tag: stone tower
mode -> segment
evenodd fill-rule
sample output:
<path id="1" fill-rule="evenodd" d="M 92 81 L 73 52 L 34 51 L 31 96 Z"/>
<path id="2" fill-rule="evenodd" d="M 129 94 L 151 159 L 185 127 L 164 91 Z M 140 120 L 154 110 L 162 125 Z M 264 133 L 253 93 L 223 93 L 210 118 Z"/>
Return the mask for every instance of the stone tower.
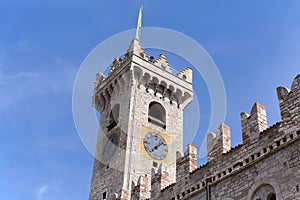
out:
<path id="1" fill-rule="evenodd" d="M 143 199 L 150 198 L 151 184 L 151 176 L 159 172 L 162 174 L 160 184 L 160 189 L 176 181 L 176 155 L 183 154 L 183 110 L 193 100 L 192 77 L 192 70 L 188 67 L 175 74 L 172 70 L 165 56 L 161 54 L 157 59 L 147 56 L 138 39 L 133 39 L 123 59 L 119 58 L 115 58 L 106 78 L 101 72 L 96 75 L 96 79 L 94 87 L 93 106 L 101 113 L 99 125 L 99 128 L 90 195 L 89 200 L 120 199 Z"/>

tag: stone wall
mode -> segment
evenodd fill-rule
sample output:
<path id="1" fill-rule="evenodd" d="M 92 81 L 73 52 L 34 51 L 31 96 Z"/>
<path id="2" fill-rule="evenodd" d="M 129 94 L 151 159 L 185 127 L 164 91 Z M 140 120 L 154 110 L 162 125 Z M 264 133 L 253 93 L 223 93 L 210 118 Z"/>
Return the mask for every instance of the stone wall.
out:
<path id="1" fill-rule="evenodd" d="M 194 167 L 189 158 L 194 156 L 192 152 L 186 152 L 185 157 L 180 157 L 177 161 L 178 165 L 176 183 L 172 184 L 161 190 L 161 192 L 151 199 L 181 199 L 204 200 L 208 199 L 215 200 L 255 200 L 260 198 L 263 200 L 269 198 L 271 194 L 275 194 L 277 199 L 291 200 L 300 199 L 300 75 L 298 75 L 293 82 L 291 91 L 285 88 L 281 87 L 277 89 L 282 121 L 275 124 L 267 129 L 266 122 L 266 110 L 264 106 L 258 103 L 254 104 L 250 115 L 243 113 L 241 114 L 243 135 L 243 143 L 233 148 L 228 149 L 228 140 L 226 144 L 226 138 L 230 138 L 229 127 L 223 124 L 219 128 L 217 134 L 211 133 L 208 139 L 208 162 L 204 165 L 192 171 L 189 170 Z"/>

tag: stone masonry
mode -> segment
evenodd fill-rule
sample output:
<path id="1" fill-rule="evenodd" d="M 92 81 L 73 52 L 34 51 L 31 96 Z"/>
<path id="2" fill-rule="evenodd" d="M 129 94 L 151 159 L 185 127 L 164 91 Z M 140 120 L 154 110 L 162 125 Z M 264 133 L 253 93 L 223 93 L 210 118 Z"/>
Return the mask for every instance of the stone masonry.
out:
<path id="1" fill-rule="evenodd" d="M 100 73 L 97 74 L 94 88 L 93 105 L 101 114 L 99 128 L 90 195 L 90 200 L 109 199 L 129 199 L 150 198 L 151 182 L 150 177 L 159 172 L 163 175 L 157 178 L 160 182 L 158 187 L 162 189 L 167 186 L 176 181 L 176 161 L 177 157 L 176 152 L 183 153 L 183 110 L 193 99 L 192 76 L 192 68 L 186 67 L 177 74 L 173 73 L 165 56 L 162 54 L 155 60 L 148 57 L 137 39 L 133 39 L 123 59 L 117 57 L 113 62 L 107 77 Z M 147 153 L 143 143 L 145 134 L 150 132 L 154 133 L 158 136 L 161 136 L 166 142 L 168 150 L 167 157 L 161 160 L 152 157 Z M 149 116 L 151 103 L 157 104 L 162 109 L 155 111 L 154 116 Z M 115 150 L 110 143 L 109 139 L 114 133 L 118 141 Z M 159 121 L 163 126 L 150 122 L 158 116 L 162 117 Z M 107 160 L 110 151 L 112 155 Z M 136 184 L 141 187 L 135 189 Z M 135 191 L 134 195 L 129 191 Z"/>
<path id="2" fill-rule="evenodd" d="M 165 56 L 161 55 L 155 60 L 148 57 L 136 38 L 129 47 L 124 59 L 116 58 L 111 67 L 107 77 L 99 72 L 96 77 L 93 105 L 101 114 L 97 143 L 97 147 L 89 200 L 131 200 L 176 200 L 180 199 L 201 200 L 300 200 L 300 73 L 293 81 L 291 90 L 284 87 L 278 87 L 277 91 L 281 116 L 281 121 L 268 128 L 267 123 L 266 107 L 258 103 L 254 103 L 250 113 L 241 112 L 241 122 L 243 143 L 231 149 L 230 128 L 227 124 L 221 124 L 216 133 L 208 132 L 207 141 L 208 160 L 206 164 L 197 168 L 197 147 L 190 143 L 184 153 L 182 148 L 183 134 L 183 110 L 193 99 L 192 78 L 192 70 L 188 67 L 181 70 L 178 74 L 174 74 Z M 145 133 L 151 131 L 159 134 L 165 139 L 168 146 L 168 156 L 163 160 L 156 160 L 150 157 L 143 148 L 143 140 Z M 151 102 L 159 103 L 166 111 L 164 126 L 159 127 L 150 122 L 148 114 Z M 107 142 L 113 133 L 117 136 L 116 150 Z M 110 159 L 105 158 L 108 147 L 113 148 Z"/>
<path id="3" fill-rule="evenodd" d="M 159 193 L 157 190 L 151 199 L 169 199 L 173 200 L 178 199 L 201 200 L 270 200 L 274 199 L 285 200 L 300 200 L 300 73 L 293 81 L 291 91 L 284 87 L 278 87 L 277 91 L 279 102 L 282 121 L 278 122 L 270 127 L 266 127 L 266 111 L 265 107 L 258 103 L 253 104 L 251 114 L 241 113 L 241 119 L 243 139 L 243 143 L 233 148 L 230 148 L 230 131 L 228 125 L 221 124 L 216 134 L 210 132 L 207 137 L 208 161 L 205 165 L 191 171 L 195 166 L 191 159 L 196 157 L 196 147 L 193 145 L 194 151 L 190 151 L 190 146 L 185 155 L 177 159 L 177 173 L 176 182 L 164 188 Z M 155 188 L 158 183 L 156 183 L 151 186 Z"/>

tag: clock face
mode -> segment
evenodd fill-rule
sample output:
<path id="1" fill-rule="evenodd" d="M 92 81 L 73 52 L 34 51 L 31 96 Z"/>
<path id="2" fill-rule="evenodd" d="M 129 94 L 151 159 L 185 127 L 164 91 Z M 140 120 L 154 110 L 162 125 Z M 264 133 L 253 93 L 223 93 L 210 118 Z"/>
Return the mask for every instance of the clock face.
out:
<path id="1" fill-rule="evenodd" d="M 110 135 L 106 143 L 105 144 L 103 154 L 103 158 L 104 160 L 108 160 L 111 159 L 111 158 L 114 154 L 118 146 L 119 142 L 119 135 L 118 133 L 114 133 Z"/>
<path id="2" fill-rule="evenodd" d="M 156 133 L 152 132 L 148 132 L 145 136 L 143 142 L 145 148 L 148 154 L 153 158 L 157 160 L 162 160 L 166 158 L 168 153 L 168 146 L 164 138 L 160 135 Z"/>

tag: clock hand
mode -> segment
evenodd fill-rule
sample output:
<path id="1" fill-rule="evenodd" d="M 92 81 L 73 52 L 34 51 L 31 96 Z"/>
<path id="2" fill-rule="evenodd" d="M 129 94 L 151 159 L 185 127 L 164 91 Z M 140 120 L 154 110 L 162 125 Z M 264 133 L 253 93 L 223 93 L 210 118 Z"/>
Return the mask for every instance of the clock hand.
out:
<path id="1" fill-rule="evenodd" d="M 153 151 L 153 150 L 158 148 L 162 143 L 163 145 L 163 140 L 161 138 L 157 144 L 156 142 L 156 144 L 151 150 L 152 153 Z"/>

